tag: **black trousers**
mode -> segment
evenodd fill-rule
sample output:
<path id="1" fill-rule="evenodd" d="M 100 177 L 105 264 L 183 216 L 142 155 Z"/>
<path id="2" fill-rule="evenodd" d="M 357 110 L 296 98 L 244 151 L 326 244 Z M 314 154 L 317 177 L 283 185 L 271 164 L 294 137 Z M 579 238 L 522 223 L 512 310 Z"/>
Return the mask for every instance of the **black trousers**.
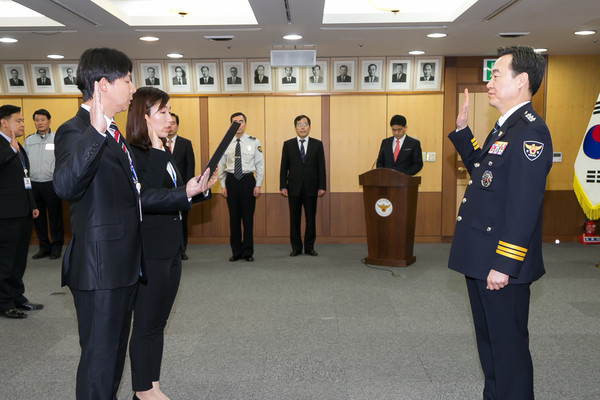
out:
<path id="1" fill-rule="evenodd" d="M 77 372 L 76 387 L 76 400 L 117 400 L 116 396 L 123 372 L 131 321 L 131 317 L 138 285 L 128 287 L 106 290 L 78 290 L 71 288 L 77 314 L 81 351 L 81 356 Z"/>
<path id="2" fill-rule="evenodd" d="M 130 344 L 130 353 L 132 380 L 133 391 L 145 391 L 152 388 L 152 382 L 159 381 L 164 343 L 164 330 L 174 302 L 176 297 L 181 277 L 182 266 L 181 255 L 179 251 L 172 259 L 145 259 L 147 284 L 139 284 L 137 299 L 135 304 L 133 328 Z"/>
<path id="3" fill-rule="evenodd" d="M 23 282 L 23 277 L 26 267 L 29 242 L 33 220 L 32 216 L 24 216 L 26 217 L 8 218 L 0 218 L 0 313 L 14 308 L 18 305 L 27 302 L 27 298 L 24 295 L 25 288 Z"/>
<path id="4" fill-rule="evenodd" d="M 242 179 L 237 180 L 233 173 L 228 173 L 226 179 L 227 198 L 230 220 L 230 243 L 233 256 L 251 256 L 254 254 L 253 241 L 253 219 L 255 208 L 256 199 L 253 194 L 256 183 L 254 175 L 250 173 L 244 175 Z M 241 226 L 243 222 L 243 239 Z"/>
<path id="5" fill-rule="evenodd" d="M 302 252 L 303 244 L 301 234 L 301 222 L 302 208 L 304 208 L 305 220 L 304 247 L 304 251 L 307 252 L 314 249 L 314 245 L 316 238 L 316 223 L 317 195 L 306 195 L 304 188 L 300 196 L 289 196 L 288 199 L 290 214 L 290 239 L 292 250 Z"/>
<path id="6" fill-rule="evenodd" d="M 534 400 L 533 377 L 533 366 L 529 348 L 528 318 L 530 295 L 530 284 L 510 284 L 499 290 L 486 290 L 486 281 L 465 277 L 473 316 L 479 356 L 485 380 L 483 395 L 484 400 Z"/>
<path id="7" fill-rule="evenodd" d="M 183 253 L 185 253 L 187 249 L 188 235 L 188 210 L 184 210 L 186 211 L 180 211 L 181 213 L 182 222 L 183 236 Z"/>
<path id="8" fill-rule="evenodd" d="M 32 182 L 33 195 L 39 212 L 39 217 L 34 220 L 34 227 L 39 243 L 40 250 L 46 251 L 59 254 L 62 252 L 62 248 L 64 241 L 63 216 L 62 209 L 62 201 L 56 194 L 53 188 L 52 180 L 48 182 Z M 50 232 L 51 242 L 48 233 L 48 222 L 50 227 Z"/>

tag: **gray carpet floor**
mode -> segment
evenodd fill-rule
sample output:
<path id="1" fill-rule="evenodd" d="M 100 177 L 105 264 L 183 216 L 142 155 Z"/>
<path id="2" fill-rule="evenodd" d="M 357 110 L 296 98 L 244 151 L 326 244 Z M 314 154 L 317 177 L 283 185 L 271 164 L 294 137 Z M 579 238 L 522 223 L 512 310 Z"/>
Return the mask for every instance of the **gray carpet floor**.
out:
<path id="1" fill-rule="evenodd" d="M 256 245 L 255 262 L 228 262 L 229 245 L 193 245 L 187 250 L 191 260 L 184 262 L 182 283 L 166 332 L 161 388 L 172 400 L 203 399 L 228 400 L 273 399 L 373 400 L 384 399 L 417 400 L 481 399 L 483 380 L 478 360 L 464 277 L 446 268 L 449 244 L 416 244 L 417 262 L 408 268 L 372 269 L 360 262 L 367 252 L 366 245 L 317 245 L 319 257 L 302 256 L 290 258 L 288 245 Z M 544 400 L 600 399 L 600 270 L 594 266 L 600 259 L 600 245 L 544 244 L 547 274 L 531 287 L 530 338 L 535 371 L 535 398 Z M 79 351 L 75 314 L 70 291 L 60 287 L 60 261 L 29 259 L 25 277 L 26 293 L 31 301 L 45 304 L 45 310 L 30 312 L 27 320 L 0 319 L 0 399 L 74 399 L 74 384 Z M 118 399 L 130 399 L 132 395 L 128 360 Z M 31 247 L 29 257 L 38 250 Z"/>

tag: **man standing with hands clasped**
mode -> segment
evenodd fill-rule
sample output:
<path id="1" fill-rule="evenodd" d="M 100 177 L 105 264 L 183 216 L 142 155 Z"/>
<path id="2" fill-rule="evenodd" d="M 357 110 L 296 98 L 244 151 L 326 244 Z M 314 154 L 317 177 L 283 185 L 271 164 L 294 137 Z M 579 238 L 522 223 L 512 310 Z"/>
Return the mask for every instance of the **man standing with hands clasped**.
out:
<path id="1" fill-rule="evenodd" d="M 290 256 L 294 257 L 302 253 L 303 244 L 300 230 L 302 207 L 304 207 L 305 217 L 304 253 L 313 256 L 319 255 L 314 248 L 316 236 L 316 219 L 317 197 L 322 197 L 326 191 L 326 180 L 325 161 L 323 145 L 319 139 L 309 138 L 311 120 L 305 115 L 298 115 L 294 121 L 297 137 L 286 141 L 283 145 L 280 173 L 280 192 L 284 197 L 288 197 L 290 216 L 290 238 L 292 249 Z"/>
<path id="2" fill-rule="evenodd" d="M 546 179 L 552 164 L 552 144 L 549 131 L 545 123 L 533 109 L 530 101 L 540 86 L 544 74 L 545 60 L 529 46 L 498 48 L 499 57 L 493 66 L 491 79 L 487 85 L 489 104 L 500 112 L 501 116 L 481 148 L 467 125 L 469 100 L 465 89 L 465 101 L 456 121 L 457 128 L 449 137 L 467 168 L 470 178 L 458 215 L 449 260 L 449 267 L 465 275 L 474 322 L 479 356 L 485 379 L 483 398 L 493 400 L 534 400 L 532 357 L 529 350 L 528 319 L 530 296 L 530 285 L 545 273 L 542 256 L 541 230 L 542 208 Z"/>
<path id="3" fill-rule="evenodd" d="M 260 196 L 260 189 L 262 182 L 264 170 L 264 163 L 261 145 L 257 138 L 245 134 L 246 124 L 246 116 L 239 111 L 230 116 L 230 122 L 236 122 L 240 124 L 234 139 L 226 150 L 219 164 L 219 178 L 221 186 L 221 193 L 227 200 L 230 218 L 230 242 L 232 253 L 229 261 L 233 262 L 242 258 L 250 262 L 254 261 L 253 234 L 253 217 L 255 208 L 256 198 Z M 243 221 L 243 239 L 241 228 Z"/>

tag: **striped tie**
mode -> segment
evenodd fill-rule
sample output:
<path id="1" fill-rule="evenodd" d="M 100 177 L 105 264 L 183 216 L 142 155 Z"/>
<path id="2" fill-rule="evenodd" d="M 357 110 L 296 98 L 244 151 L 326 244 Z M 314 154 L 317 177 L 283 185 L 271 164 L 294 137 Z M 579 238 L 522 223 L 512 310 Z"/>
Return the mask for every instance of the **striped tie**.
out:
<path id="1" fill-rule="evenodd" d="M 234 176 L 237 180 L 241 180 L 243 176 L 242 162 L 241 157 L 241 152 L 240 139 L 237 139 L 237 142 L 235 150 L 234 172 Z"/>
<path id="2" fill-rule="evenodd" d="M 305 139 L 301 139 L 303 140 L 300 140 L 301 145 L 300 146 L 300 153 L 302 162 L 304 163 L 305 159 L 305 152 L 304 145 Z"/>
<path id="3" fill-rule="evenodd" d="M 115 123 L 113 122 L 111 122 L 109 129 L 111 131 L 114 138 L 117 143 L 117 144 L 121 142 L 121 146 L 123 151 L 127 153 L 127 151 L 124 143 L 120 141 L 120 139 L 121 135 Z"/>

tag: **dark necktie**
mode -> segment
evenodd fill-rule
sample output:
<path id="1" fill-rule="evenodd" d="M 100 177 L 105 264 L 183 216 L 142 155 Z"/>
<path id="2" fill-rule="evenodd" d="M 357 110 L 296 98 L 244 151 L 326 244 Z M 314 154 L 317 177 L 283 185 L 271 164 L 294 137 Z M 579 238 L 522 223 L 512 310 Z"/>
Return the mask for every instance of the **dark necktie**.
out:
<path id="1" fill-rule="evenodd" d="M 235 150 L 234 172 L 234 176 L 237 180 L 241 180 L 243 176 L 242 162 L 241 157 L 241 150 L 240 139 L 237 139 L 237 142 Z"/>
<path id="2" fill-rule="evenodd" d="M 301 139 L 303 140 L 300 140 L 300 153 L 302 162 L 304 163 L 305 159 L 305 152 L 304 145 L 305 139 Z"/>
<path id="3" fill-rule="evenodd" d="M 120 141 L 120 133 L 115 123 L 113 122 L 111 122 L 109 130 L 113 132 L 112 135 L 117 143 L 118 145 L 120 142 L 123 151 L 126 153 L 127 153 L 127 151 L 124 143 Z"/>
<path id="4" fill-rule="evenodd" d="M 499 121 L 497 121 L 494 126 L 494 127 L 486 139 L 483 149 L 485 151 L 487 151 L 492 144 L 496 138 L 497 133 L 499 132 L 500 126 L 498 122 Z"/>

